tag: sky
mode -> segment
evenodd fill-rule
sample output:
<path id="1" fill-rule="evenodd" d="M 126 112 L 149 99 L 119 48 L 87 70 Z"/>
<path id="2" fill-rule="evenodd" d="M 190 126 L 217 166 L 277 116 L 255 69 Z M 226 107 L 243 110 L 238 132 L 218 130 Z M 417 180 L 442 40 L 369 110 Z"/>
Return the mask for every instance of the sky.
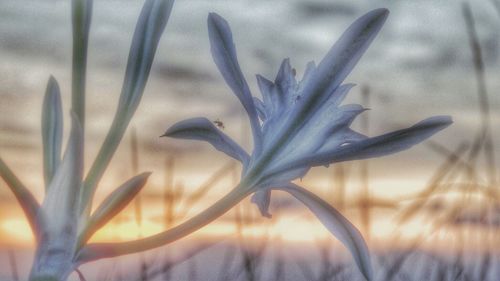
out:
<path id="1" fill-rule="evenodd" d="M 435 136 L 433 140 L 452 150 L 462 143 L 471 143 L 480 120 L 472 58 L 461 8 L 461 1 L 445 0 L 440 1 L 424 0 L 411 1 L 327 0 L 177 0 L 161 41 L 142 102 L 131 124 L 138 132 L 140 148 L 140 170 L 154 172 L 143 195 L 151 225 L 146 232 L 153 233 L 162 230 L 155 218 L 161 214 L 161 199 L 166 157 L 175 157 L 175 187 L 191 191 L 228 163 L 229 159 L 205 144 L 158 137 L 171 125 L 183 119 L 200 116 L 225 122 L 225 131 L 250 150 L 249 127 L 243 109 L 224 82 L 211 58 L 206 23 L 208 12 L 215 12 L 226 18 L 231 25 L 241 67 L 254 94 L 259 95 L 255 79 L 257 73 L 273 79 L 283 58 L 290 58 L 300 77 L 308 61 L 318 62 L 352 21 L 372 9 L 386 6 L 390 11 L 389 18 L 379 35 L 347 80 L 358 85 L 351 92 L 345 103 L 361 103 L 361 88 L 368 87 L 370 91 L 369 111 L 363 114 L 369 119 L 369 130 L 362 133 L 373 135 L 409 126 L 432 115 L 451 115 L 455 121 L 451 127 Z M 0 6 L 0 153 L 40 201 L 43 197 L 40 125 L 41 103 L 49 75 L 54 75 L 60 84 L 67 118 L 69 110 L 71 54 L 70 0 L 2 0 Z M 87 98 L 86 164 L 91 163 L 108 129 L 117 104 L 133 30 L 143 2 L 135 0 L 95 0 L 89 47 Z M 444 158 L 424 144 L 407 152 L 381 159 L 370 160 L 370 191 L 377 196 L 397 201 L 410 196 L 421 189 Z M 492 0 L 470 1 L 484 57 L 492 118 L 492 129 L 500 126 L 499 69 L 500 11 L 495 8 Z M 21 214 L 4 184 L 0 182 L 0 243 L 29 243 L 10 230 L 25 227 Z M 130 165 L 129 138 L 127 134 L 96 194 L 98 201 L 120 183 L 133 176 Z M 302 183 L 324 195 L 331 189 L 331 169 L 317 168 Z M 222 182 L 197 205 L 192 208 L 194 213 L 225 193 L 234 182 L 230 177 Z M 307 221 L 294 204 L 278 196 L 276 206 L 282 201 L 294 214 L 290 220 Z M 359 180 L 354 174 L 349 180 L 348 194 L 355 196 L 359 191 Z M 110 239 L 111 235 L 102 234 L 101 239 Z M 352 127 L 360 129 L 359 119 Z M 358 167 L 351 163 L 353 175 Z M 499 135 L 493 130 L 494 139 Z"/>

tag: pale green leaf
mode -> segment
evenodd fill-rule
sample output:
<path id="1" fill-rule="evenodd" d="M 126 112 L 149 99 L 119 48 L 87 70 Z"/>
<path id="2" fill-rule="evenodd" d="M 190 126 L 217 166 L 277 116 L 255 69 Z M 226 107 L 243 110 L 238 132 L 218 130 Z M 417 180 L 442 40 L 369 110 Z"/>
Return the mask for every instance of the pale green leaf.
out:
<path id="1" fill-rule="evenodd" d="M 1 157 L 0 160 L 0 175 L 16 198 L 27 218 L 31 228 L 37 241 L 41 232 L 41 226 L 38 220 L 38 215 L 40 208 L 40 206 L 38 202 L 32 194 L 16 176 L 5 163 Z"/>
<path id="2" fill-rule="evenodd" d="M 93 234 L 113 218 L 117 214 L 127 206 L 144 186 L 146 184 L 147 180 L 151 173 L 144 173 L 130 179 L 115 190 L 106 198 L 91 216 L 79 237 L 79 245 L 80 247 L 90 239 Z"/>
<path id="3" fill-rule="evenodd" d="M 149 75 L 159 41 L 170 15 L 174 0 L 147 0 L 144 5 L 138 20 L 131 45 L 124 81 L 117 111 L 110 129 L 88 174 L 85 180 L 82 198 L 83 203 L 81 207 L 81 212 L 85 211 L 89 212 L 96 187 L 123 137 L 130 121 L 138 106 L 142 97 Z"/>
<path id="4" fill-rule="evenodd" d="M 42 136 L 43 148 L 44 170 L 45 187 L 47 189 L 60 163 L 62 142 L 63 124 L 63 119 L 61 99 L 59 86 L 55 78 L 51 76 L 48 83 L 43 103 L 42 116 Z"/>

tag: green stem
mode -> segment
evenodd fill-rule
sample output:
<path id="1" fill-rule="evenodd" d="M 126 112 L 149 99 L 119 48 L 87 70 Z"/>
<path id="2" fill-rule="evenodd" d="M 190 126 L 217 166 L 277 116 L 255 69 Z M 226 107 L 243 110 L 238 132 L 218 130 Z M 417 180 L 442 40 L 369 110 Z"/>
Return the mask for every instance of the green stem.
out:
<path id="1" fill-rule="evenodd" d="M 83 185 L 80 207 L 80 212 L 85 212 L 88 216 L 92 206 L 92 199 L 94 195 L 96 187 L 104 173 L 119 145 L 125 133 L 129 120 L 124 120 L 122 114 L 115 116 L 115 117 L 102 146 L 99 151 L 96 158 L 89 171 Z"/>
<path id="2" fill-rule="evenodd" d="M 87 59 L 88 39 L 92 8 L 92 0 L 73 0 L 72 14 L 73 32 L 73 49 L 72 72 L 72 109 L 76 114 L 81 123 L 82 128 L 84 128 L 85 114 L 85 89 L 86 75 Z"/>
<path id="3" fill-rule="evenodd" d="M 80 264 L 101 259 L 136 253 L 156 248 L 171 243 L 192 233 L 212 222 L 223 215 L 250 194 L 253 190 L 240 184 L 226 195 L 204 211 L 185 222 L 164 232 L 142 239 L 128 242 L 114 243 L 102 243 L 90 244 L 83 248 L 78 255 L 77 262 Z"/>

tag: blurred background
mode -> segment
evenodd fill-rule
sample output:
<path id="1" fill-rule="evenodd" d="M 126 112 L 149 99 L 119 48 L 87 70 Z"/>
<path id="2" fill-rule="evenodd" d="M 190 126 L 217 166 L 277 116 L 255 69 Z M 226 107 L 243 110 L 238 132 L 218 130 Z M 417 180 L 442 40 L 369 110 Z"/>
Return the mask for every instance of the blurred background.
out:
<path id="1" fill-rule="evenodd" d="M 100 201 L 122 182 L 142 171 L 154 172 L 139 198 L 94 237 L 93 241 L 130 240 L 160 232 L 201 211 L 238 183 L 241 166 L 205 143 L 158 138 L 170 125 L 187 118 L 202 116 L 224 122 L 224 131 L 249 150 L 252 146 L 248 121 L 243 109 L 224 82 L 211 58 L 206 25 L 207 13 L 216 12 L 226 18 L 231 25 L 241 67 L 255 96 L 260 96 L 255 79 L 257 72 L 273 80 L 283 58 L 290 58 L 300 78 L 307 62 L 320 60 L 350 23 L 370 9 L 386 7 L 392 12 L 382 31 L 346 81 L 357 83 L 344 103 L 358 103 L 371 109 L 360 116 L 352 126 L 355 130 L 371 136 L 409 126 L 432 115 L 452 115 L 454 124 L 428 141 L 408 151 L 383 158 L 314 169 L 299 183 L 332 203 L 362 231 L 370 246 L 377 278 L 381 280 L 496 280 L 499 262 L 497 249 L 500 220 L 500 196 L 498 183 L 500 103 L 498 92 L 500 88 L 500 2 L 496 0 L 459 1 L 279 0 L 177 0 L 157 53 L 145 94 L 128 132 L 99 187 L 96 200 Z M 184 240 L 148 253 L 84 266 L 81 271 L 90 280 L 362 280 L 348 253 L 303 206 L 287 195 L 275 192 L 271 204 L 272 220 L 260 216 L 257 209 L 247 200 L 222 218 Z M 39 200 L 43 200 L 43 184 L 40 121 L 42 100 L 49 75 L 54 75 L 61 86 L 65 111 L 69 115 L 71 68 L 71 37 L 70 0 L 1 0 L 0 5 L 0 154 Z M 87 97 L 86 164 L 91 163 L 109 127 L 117 105 L 132 35 L 143 1 L 131 0 L 95 0 L 89 47 Z M 4 183 L 0 182 L 0 280 L 24 280 L 32 258 L 33 238 L 20 208 Z"/>

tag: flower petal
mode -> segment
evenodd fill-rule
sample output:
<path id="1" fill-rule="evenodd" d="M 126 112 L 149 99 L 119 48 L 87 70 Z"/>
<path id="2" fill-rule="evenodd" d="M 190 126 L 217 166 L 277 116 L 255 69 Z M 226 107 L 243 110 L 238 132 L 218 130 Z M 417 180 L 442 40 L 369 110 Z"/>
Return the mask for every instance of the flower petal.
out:
<path id="1" fill-rule="evenodd" d="M 43 147 L 44 169 L 45 188 L 47 189 L 60 163 L 62 142 L 63 120 L 61 99 L 59 85 L 53 76 L 50 76 L 43 102 L 42 119 L 42 137 Z"/>
<path id="2" fill-rule="evenodd" d="M 263 98 L 263 101 L 266 108 L 266 110 L 269 114 L 270 116 L 273 112 L 273 108 L 272 103 L 273 105 L 272 99 L 274 83 L 271 81 L 258 74 L 256 76 L 258 85 Z"/>
<path id="3" fill-rule="evenodd" d="M 251 202 L 257 205 L 259 209 L 262 216 L 269 218 L 273 216 L 269 213 L 269 209 L 271 197 L 271 190 L 269 189 L 265 189 L 263 190 L 259 190 L 253 194 L 251 198 Z"/>
<path id="4" fill-rule="evenodd" d="M 317 152 L 318 153 L 323 153 L 327 151 L 331 151 L 339 148 L 344 145 L 353 143 L 368 139 L 368 137 L 364 135 L 354 131 L 347 127 L 340 127 L 336 130 L 332 131 L 331 136 L 327 140 Z"/>
<path id="5" fill-rule="evenodd" d="M 285 110 L 274 111 L 263 126 L 264 136 L 264 143 L 262 160 L 254 165 L 259 167 L 266 166 L 266 159 L 274 159 L 271 169 L 276 169 L 276 161 L 286 162 L 285 149 L 298 146 L 305 139 L 297 137 L 305 126 L 314 127 L 314 119 L 319 109 L 324 106 L 325 102 L 336 96 L 339 85 L 349 73 L 373 40 L 387 18 L 388 13 L 387 9 L 378 9 L 370 12 L 361 17 L 351 25 L 334 45 L 316 69 L 311 63 L 307 72 L 307 80 L 303 81 L 293 93 L 299 90 L 296 94 L 299 99 Z M 282 65 L 283 74 L 288 67 L 286 59 Z M 312 147 L 321 145 L 325 139 L 320 137 L 319 145 L 308 146 L 308 150 Z M 339 101 L 343 95 L 339 95 Z M 283 111 L 285 116 L 281 116 Z"/>
<path id="6" fill-rule="evenodd" d="M 414 145 L 419 143 L 425 140 L 441 130 L 451 125 L 452 121 L 449 116 L 435 116 L 424 120 L 408 128 L 396 131 L 343 146 L 343 148 L 331 154 L 335 162 L 338 162 L 350 160 L 356 160 L 377 157 L 402 151 L 410 148 Z"/>
<path id="7" fill-rule="evenodd" d="M 301 84 L 298 86 L 303 86 L 304 82 L 305 82 L 312 78 L 314 75 L 317 67 L 315 62 L 313 61 L 311 61 L 307 63 L 306 68 L 303 75 L 302 79 L 299 84 Z"/>
<path id="8" fill-rule="evenodd" d="M 248 165 L 249 157 L 248 153 L 229 137 L 214 126 L 208 119 L 199 117 L 201 118 L 194 118 L 185 120 L 177 123 L 170 127 L 163 136 L 184 139 L 189 139 L 206 141 L 213 145 L 216 149 L 225 153 L 229 156 L 241 162 L 246 166 L 247 163 Z"/>
<path id="9" fill-rule="evenodd" d="M 267 118 L 267 114 L 266 109 L 264 104 L 261 100 L 256 97 L 253 98 L 255 107 L 257 111 L 258 115 L 260 119 L 260 120 L 264 122 Z"/>
<path id="10" fill-rule="evenodd" d="M 335 162 L 339 162 L 351 160 L 358 160 L 388 155 L 408 149 L 417 144 L 425 140 L 441 130 L 449 126 L 452 122 L 451 117 L 447 116 L 435 116 L 426 119 L 410 127 L 375 137 L 354 141 L 345 145 L 329 150 L 324 150 L 309 156 L 304 157 L 270 172 L 270 174 L 276 174 L 293 169 L 306 166 L 316 166 L 327 165 Z"/>
<path id="11" fill-rule="evenodd" d="M 356 20 L 342 35 L 329 51 L 317 67 L 313 76 L 306 83 L 303 93 L 308 103 L 318 99 L 319 96 L 329 93 L 339 86 L 360 59 L 378 33 L 383 25 L 389 13 L 387 9 L 377 9 L 369 12 Z"/>
<path id="12" fill-rule="evenodd" d="M 279 166 L 304 156 L 315 152 L 326 143 L 329 139 L 343 137 L 335 132 L 348 128 L 356 116 L 367 109 L 359 105 L 346 105 L 337 107 L 341 100 L 353 86 L 352 84 L 347 84 L 339 87 L 329 96 L 328 100 L 324 101 L 321 107 L 319 107 L 309 121 L 305 123 L 299 131 L 287 141 L 289 142 L 280 152 L 273 162 L 272 168 Z M 278 126 L 282 125 L 282 123 L 275 122 L 274 125 Z M 272 128 L 271 131 L 277 131 L 277 128 Z M 298 103 L 302 102 L 299 99 Z"/>
<path id="13" fill-rule="evenodd" d="M 79 236 L 79 247 L 82 247 L 95 232 L 103 226 L 128 205 L 132 200 L 144 186 L 146 184 L 147 180 L 151 173 L 143 173 L 132 178 L 120 186 L 109 195 L 94 212 L 81 232 Z"/>
<path id="14" fill-rule="evenodd" d="M 300 106 L 295 106 L 286 122 L 277 134 L 282 137 L 276 138 L 275 145 L 283 141 L 284 136 L 289 136 L 300 129 L 303 124 L 309 121 L 315 113 L 339 86 L 360 59 L 381 28 L 388 15 L 387 9 L 378 9 L 370 12 L 359 18 L 350 26 L 333 46 L 318 66 L 312 71 L 313 75 L 308 75 L 308 79 L 303 81 L 300 86 Z"/>
<path id="15" fill-rule="evenodd" d="M 297 93 L 298 85 L 295 77 L 295 73 L 290 64 L 290 59 L 287 58 L 283 60 L 274 83 L 275 87 L 276 86 L 273 97 L 274 98 L 273 103 L 276 103 L 276 107 L 283 111 L 287 107 L 291 106 L 297 97 Z"/>
<path id="16" fill-rule="evenodd" d="M 368 248 L 361 234 L 354 225 L 353 225 L 340 213 L 334 208 L 316 195 L 297 185 L 293 184 L 288 185 L 283 187 L 275 188 L 289 193 L 308 207 L 307 208 L 316 216 L 331 233 L 348 248 L 352 255 L 361 272 L 367 280 L 372 280 L 372 267 Z"/>
<path id="17" fill-rule="evenodd" d="M 247 112 L 249 117 L 253 133 L 255 150 L 260 152 L 262 134 L 257 114 L 249 88 L 238 63 L 236 51 L 230 28 L 226 20 L 214 13 L 210 13 L 208 20 L 208 28 L 212 54 L 214 61 L 226 82 L 240 101 Z"/>

